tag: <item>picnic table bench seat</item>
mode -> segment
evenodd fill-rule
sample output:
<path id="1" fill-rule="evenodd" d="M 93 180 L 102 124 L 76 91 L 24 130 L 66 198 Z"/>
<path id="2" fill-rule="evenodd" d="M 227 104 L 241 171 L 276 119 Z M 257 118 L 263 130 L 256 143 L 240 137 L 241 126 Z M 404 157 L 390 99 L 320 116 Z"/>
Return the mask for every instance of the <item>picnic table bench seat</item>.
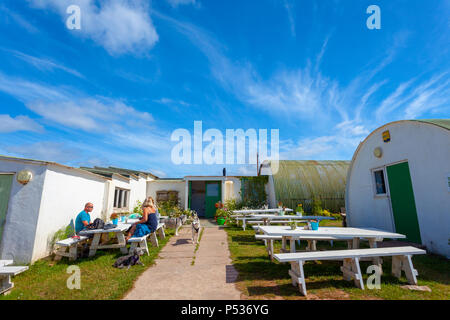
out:
<path id="1" fill-rule="evenodd" d="M 294 286 L 298 286 L 301 293 L 306 296 L 307 295 L 305 278 L 304 274 L 303 265 L 306 261 L 323 260 L 332 260 L 343 261 L 343 265 L 341 268 L 345 280 L 350 281 L 353 279 L 356 286 L 361 289 L 364 289 L 363 279 L 359 263 L 361 258 L 375 258 L 392 256 L 392 272 L 395 277 L 400 278 L 403 270 L 407 279 L 410 284 L 416 285 L 418 272 L 413 267 L 411 256 L 418 254 L 426 254 L 425 250 L 420 249 L 410 246 L 406 247 L 393 247 L 361 249 L 340 250 L 326 251 L 316 251 L 296 253 L 282 253 L 274 255 L 275 259 L 281 262 L 291 262 L 291 268 L 289 272 Z"/>
<path id="2" fill-rule="evenodd" d="M 79 238 L 69 238 L 62 240 L 56 242 L 55 244 L 59 246 L 59 248 L 55 253 L 55 254 L 54 260 L 56 261 L 60 260 L 63 256 L 67 257 L 72 261 L 77 259 L 78 251 L 78 244 L 80 244 L 84 242 L 89 238 L 85 236 L 79 236 Z"/>
<path id="3" fill-rule="evenodd" d="M 21 273 L 27 270 L 28 270 L 28 266 L 8 266 L 14 262 L 11 260 L 0 260 L 0 294 L 2 294 L 8 291 L 12 288 L 14 287 L 14 285 L 11 281 L 11 277 Z"/>
<path id="4" fill-rule="evenodd" d="M 130 253 L 137 247 L 142 248 L 149 256 L 149 252 L 147 244 L 147 239 L 149 236 L 153 246 L 158 247 L 159 245 L 157 237 L 157 233 L 159 235 L 161 239 L 164 239 L 165 237 L 164 229 L 165 225 L 164 223 L 159 223 L 155 232 L 153 232 L 147 235 L 145 235 L 141 237 L 133 237 L 128 240 L 128 243 L 132 244 L 130 246 L 129 253 Z"/>
<path id="5" fill-rule="evenodd" d="M 13 264 L 13 260 L 0 260 L 0 267 L 5 266 L 12 264 Z"/>

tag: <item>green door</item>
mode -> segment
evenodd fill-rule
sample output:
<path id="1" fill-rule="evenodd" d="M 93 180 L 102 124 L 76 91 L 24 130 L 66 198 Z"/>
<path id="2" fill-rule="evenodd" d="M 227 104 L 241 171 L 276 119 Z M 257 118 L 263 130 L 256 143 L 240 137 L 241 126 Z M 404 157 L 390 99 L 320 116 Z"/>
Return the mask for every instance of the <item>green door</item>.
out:
<path id="1" fill-rule="evenodd" d="M 6 221 L 6 216 L 8 208 L 8 204 L 10 196 L 13 177 L 13 175 L 11 174 L 0 174 L 0 244 L 2 239 L 4 226 Z"/>
<path id="2" fill-rule="evenodd" d="M 420 233 L 414 195 L 408 162 L 404 162 L 391 166 L 387 166 L 387 173 L 392 207 L 396 232 L 406 235 L 408 241 L 422 244 Z"/>
<path id="3" fill-rule="evenodd" d="M 206 181 L 206 185 L 205 206 L 205 217 L 208 218 L 214 218 L 216 210 L 215 204 L 219 201 L 223 200 L 222 199 L 221 194 L 222 194 L 221 189 L 221 181 Z"/>

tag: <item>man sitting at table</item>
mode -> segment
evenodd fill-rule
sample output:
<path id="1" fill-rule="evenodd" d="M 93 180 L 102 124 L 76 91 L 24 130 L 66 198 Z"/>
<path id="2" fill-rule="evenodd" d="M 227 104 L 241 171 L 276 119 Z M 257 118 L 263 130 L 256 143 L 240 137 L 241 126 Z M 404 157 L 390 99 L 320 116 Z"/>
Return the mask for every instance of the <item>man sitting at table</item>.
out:
<path id="1" fill-rule="evenodd" d="M 81 231 L 86 228 L 86 226 L 90 224 L 91 219 L 90 218 L 90 214 L 88 213 L 92 212 L 93 208 L 93 204 L 91 203 L 86 203 L 83 211 L 82 211 L 78 214 L 76 219 L 75 222 L 75 229 L 77 236 L 80 231 Z"/>

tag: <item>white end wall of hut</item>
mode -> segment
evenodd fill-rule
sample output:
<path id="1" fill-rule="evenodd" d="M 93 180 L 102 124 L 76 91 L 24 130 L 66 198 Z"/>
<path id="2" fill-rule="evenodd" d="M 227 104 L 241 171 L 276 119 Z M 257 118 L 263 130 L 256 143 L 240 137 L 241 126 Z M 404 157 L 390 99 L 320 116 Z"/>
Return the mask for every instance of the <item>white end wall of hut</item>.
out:
<path id="1" fill-rule="evenodd" d="M 89 202 L 93 203 L 94 208 L 90 215 L 91 217 L 91 222 L 96 218 L 101 218 L 105 213 L 104 201 L 105 191 L 105 180 L 101 177 L 79 170 L 71 169 L 53 165 L 49 165 L 46 172 L 43 191 L 40 206 L 39 216 L 36 229 L 36 235 L 34 241 L 34 248 L 32 256 L 32 261 L 48 256 L 51 253 L 49 245 L 51 239 L 56 231 L 67 226 L 71 223 L 75 224 L 75 220 L 79 212 L 83 211 L 85 203 Z"/>
<path id="2" fill-rule="evenodd" d="M 46 165 L 37 163 L 16 161 L 0 160 L 0 172 L 9 173 L 15 173 L 13 179 L 4 228 L 2 239 L 0 239 L 0 259 L 8 260 L 11 259 L 16 263 L 29 263 L 32 258 L 36 229 L 45 177 Z M 24 186 L 16 181 L 17 173 L 23 170 L 28 170 L 32 172 L 34 179 Z"/>
<path id="3" fill-rule="evenodd" d="M 373 227 L 391 231 L 395 231 L 390 199 L 386 196 L 375 196 L 373 175 L 371 170 L 408 160 L 422 243 L 431 251 L 450 258 L 450 247 L 448 243 L 450 235 L 450 191 L 448 185 L 448 176 L 450 172 L 450 131 L 435 125 L 414 121 L 403 121 L 390 124 L 374 131 L 369 137 L 359 148 L 353 160 L 347 183 L 346 202 L 348 225 L 356 227 Z M 382 132 L 390 130 L 391 142 L 383 143 Z M 380 158 L 375 157 L 373 151 L 377 147 L 381 147 L 384 155 Z"/>
<path id="4" fill-rule="evenodd" d="M 153 180 L 147 182 L 147 189 L 146 193 L 147 197 L 151 196 L 156 202 L 157 196 L 157 191 L 178 191 L 179 202 L 182 207 L 187 208 L 186 187 L 186 182 L 183 180 Z"/>

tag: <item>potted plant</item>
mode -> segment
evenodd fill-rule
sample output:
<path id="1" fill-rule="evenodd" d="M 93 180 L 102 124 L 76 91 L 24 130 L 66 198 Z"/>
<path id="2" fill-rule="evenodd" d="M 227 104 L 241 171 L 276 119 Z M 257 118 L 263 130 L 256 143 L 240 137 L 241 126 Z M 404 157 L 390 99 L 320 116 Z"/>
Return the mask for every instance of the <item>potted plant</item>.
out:
<path id="1" fill-rule="evenodd" d="M 216 210 L 216 214 L 215 215 L 216 220 L 219 225 L 224 225 L 227 217 L 228 217 L 228 210 L 225 208 L 220 208 Z"/>
<path id="2" fill-rule="evenodd" d="M 110 216 L 110 218 L 112 222 L 112 224 L 113 224 L 117 225 L 118 223 L 119 215 L 116 213 L 112 213 Z"/>
<path id="3" fill-rule="evenodd" d="M 120 214 L 120 218 L 122 223 L 125 223 L 128 213 L 124 213 L 126 212 Z"/>
<path id="4" fill-rule="evenodd" d="M 311 230 L 318 230 L 319 226 L 319 220 L 312 220 L 310 224 L 311 224 Z"/>
<path id="5" fill-rule="evenodd" d="M 302 204 L 301 203 L 299 204 L 298 205 L 295 211 L 296 211 L 296 215 L 301 216 L 303 216 L 304 212 Z"/>
<path id="6" fill-rule="evenodd" d="M 289 221 L 289 225 L 291 229 L 291 230 L 295 230 L 297 227 L 297 223 L 294 221 L 290 222 Z"/>

